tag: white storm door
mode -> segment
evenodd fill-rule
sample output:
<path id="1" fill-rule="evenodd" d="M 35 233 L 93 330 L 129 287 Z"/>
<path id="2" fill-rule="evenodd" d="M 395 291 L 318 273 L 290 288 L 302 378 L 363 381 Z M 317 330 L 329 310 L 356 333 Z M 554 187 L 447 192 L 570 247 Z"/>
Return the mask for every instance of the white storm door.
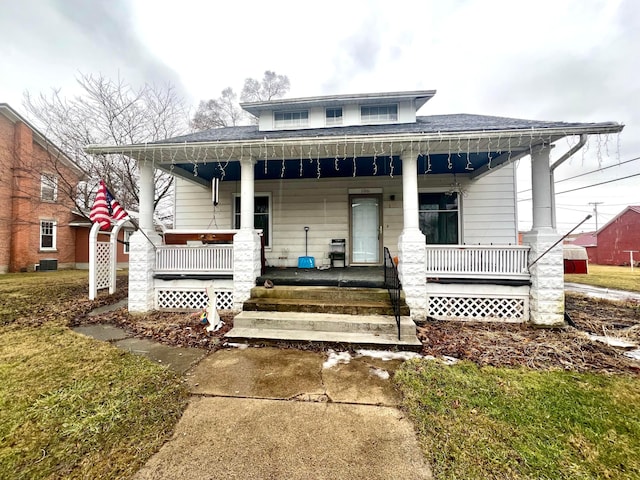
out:
<path id="1" fill-rule="evenodd" d="M 380 264 L 381 252 L 381 231 L 380 214 L 381 196 L 363 196 L 355 195 L 350 197 L 351 209 L 351 254 L 350 256 L 352 264 Z"/>

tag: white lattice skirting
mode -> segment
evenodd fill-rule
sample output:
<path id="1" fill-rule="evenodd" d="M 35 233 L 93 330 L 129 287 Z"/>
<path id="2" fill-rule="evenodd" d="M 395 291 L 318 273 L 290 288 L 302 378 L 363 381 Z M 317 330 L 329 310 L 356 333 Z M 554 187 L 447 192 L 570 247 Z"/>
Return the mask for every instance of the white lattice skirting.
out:
<path id="1" fill-rule="evenodd" d="M 209 299 L 205 289 L 194 289 L 156 288 L 156 309 L 163 311 L 185 311 L 202 310 L 207 307 Z M 230 290 L 221 290 L 216 290 L 216 308 L 219 310 L 229 310 L 233 308 L 233 292 Z"/>
<path id="2" fill-rule="evenodd" d="M 109 288 L 111 283 L 110 269 L 111 255 L 111 244 L 108 242 L 97 242 L 96 249 L 96 288 L 99 289 Z"/>
<path id="3" fill-rule="evenodd" d="M 528 322 L 528 297 L 499 297 L 483 296 L 479 297 L 465 296 L 455 296 L 429 295 L 428 300 L 428 317 L 440 320 L 498 321 L 503 322 Z"/>

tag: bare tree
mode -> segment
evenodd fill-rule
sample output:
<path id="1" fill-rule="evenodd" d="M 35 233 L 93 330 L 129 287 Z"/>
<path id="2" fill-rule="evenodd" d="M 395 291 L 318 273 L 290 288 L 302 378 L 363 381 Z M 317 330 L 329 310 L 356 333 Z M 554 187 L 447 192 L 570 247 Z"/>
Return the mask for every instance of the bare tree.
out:
<path id="1" fill-rule="evenodd" d="M 278 98 L 281 98 L 289 92 L 290 86 L 290 81 L 286 75 L 279 75 L 272 71 L 266 70 L 261 81 L 251 78 L 246 78 L 241 94 L 241 100 L 245 102 L 252 102 L 267 101 Z"/>
<path id="2" fill-rule="evenodd" d="M 199 131 L 215 128 L 234 126 L 246 123 L 247 117 L 238 105 L 237 96 L 230 86 L 222 91 L 220 98 L 201 101 L 190 123 L 192 130 Z M 245 79 L 244 85 L 240 97 L 241 101 L 265 101 L 283 97 L 290 90 L 290 83 L 287 75 L 279 75 L 271 71 L 266 71 L 262 80 L 250 78 Z"/>
<path id="3" fill-rule="evenodd" d="M 198 108 L 190 123 L 191 128 L 196 131 L 206 130 L 212 128 L 216 128 L 239 125 L 243 118 L 243 112 L 238 106 L 237 96 L 231 87 L 228 87 L 222 91 L 221 96 L 217 99 L 211 99 L 207 101 L 200 101 Z"/>
<path id="4" fill-rule="evenodd" d="M 113 80 L 100 75 L 80 74 L 77 81 L 81 89 L 81 94 L 72 98 L 64 97 L 59 89 L 53 89 L 51 93 L 32 96 L 25 92 L 24 106 L 38 127 L 70 158 L 86 172 L 89 180 L 78 185 L 75 201 L 82 211 L 89 209 L 99 179 L 103 179 L 109 188 L 124 208 L 137 210 L 139 205 L 138 171 L 136 161 L 123 155 L 89 155 L 84 152 L 84 147 L 89 144 L 128 145 L 155 141 L 178 135 L 186 131 L 187 115 L 184 101 L 171 85 L 159 86 L 146 84 L 136 90 L 121 79 Z M 173 186 L 173 177 L 156 170 L 154 182 L 156 186 L 155 207 L 166 202 Z"/>

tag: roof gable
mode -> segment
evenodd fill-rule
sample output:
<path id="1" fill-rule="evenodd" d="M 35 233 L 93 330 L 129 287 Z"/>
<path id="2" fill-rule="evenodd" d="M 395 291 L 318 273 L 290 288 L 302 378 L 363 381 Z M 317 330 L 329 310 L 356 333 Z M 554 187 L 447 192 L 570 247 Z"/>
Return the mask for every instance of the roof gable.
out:
<path id="1" fill-rule="evenodd" d="M 75 172 L 82 178 L 87 176 L 86 172 L 80 167 L 69 157 L 34 126 L 7 103 L 0 103 L 0 113 L 10 120 L 13 123 L 20 122 L 26 125 L 33 133 L 33 140 L 36 141 L 44 150 L 52 149 L 55 151 L 55 155 L 59 157 L 63 164 Z"/>

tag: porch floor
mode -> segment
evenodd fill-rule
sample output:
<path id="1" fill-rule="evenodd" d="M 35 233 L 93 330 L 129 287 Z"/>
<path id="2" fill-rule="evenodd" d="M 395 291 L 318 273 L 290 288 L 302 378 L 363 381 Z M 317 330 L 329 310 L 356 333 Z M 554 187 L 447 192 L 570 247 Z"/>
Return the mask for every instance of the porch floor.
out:
<path id="1" fill-rule="evenodd" d="M 268 278 L 276 285 L 315 286 L 350 287 L 371 288 L 384 288 L 384 266 L 363 266 L 361 267 L 330 268 L 325 270 L 313 269 L 285 268 L 267 267 L 264 275 L 257 278 L 256 285 L 262 286 Z"/>

